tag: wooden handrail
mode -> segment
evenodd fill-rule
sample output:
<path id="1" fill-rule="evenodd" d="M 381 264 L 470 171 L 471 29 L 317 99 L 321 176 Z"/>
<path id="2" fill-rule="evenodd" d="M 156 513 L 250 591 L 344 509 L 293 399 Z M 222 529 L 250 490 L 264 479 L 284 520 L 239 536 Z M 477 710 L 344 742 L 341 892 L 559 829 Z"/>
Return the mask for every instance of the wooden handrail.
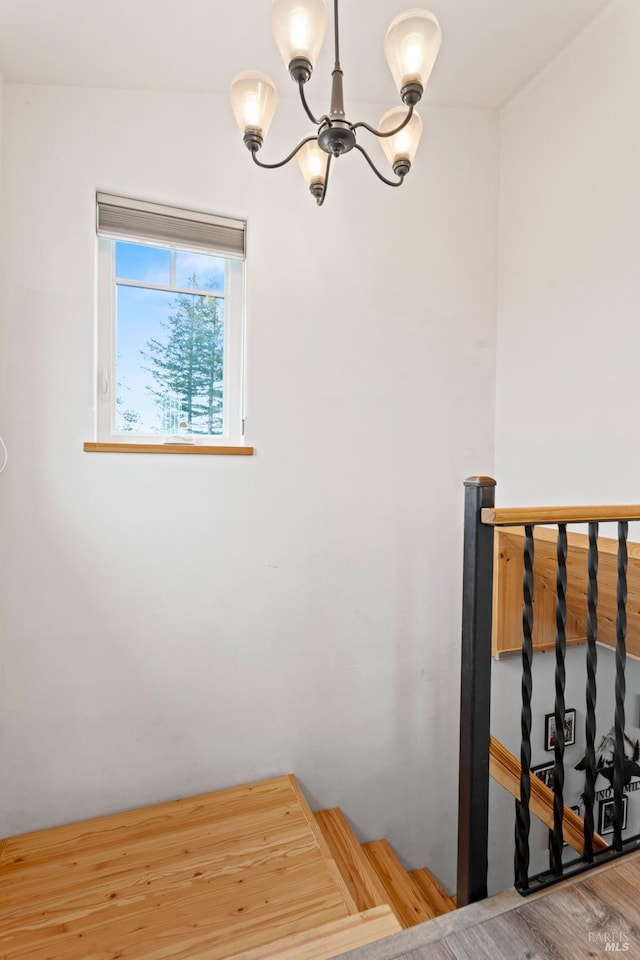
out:
<path id="1" fill-rule="evenodd" d="M 502 743 L 493 736 L 490 736 L 490 775 L 517 800 L 520 801 L 520 788 L 521 766 L 516 757 L 506 749 Z M 530 774 L 531 793 L 530 798 L 530 811 L 550 829 L 554 828 L 554 793 L 535 774 Z M 565 805 L 564 809 L 563 828 L 564 840 L 580 855 L 584 855 L 584 822 L 571 808 Z M 593 851 L 608 849 L 608 844 L 599 834 L 593 833 Z"/>
<path id="2" fill-rule="evenodd" d="M 531 524 L 558 523 L 578 523 L 625 520 L 634 521 L 640 520 L 640 505 L 600 506 L 584 506 L 574 507 L 564 506 L 497 508 L 482 508 L 481 519 L 483 524 L 493 526 L 519 526 Z"/>

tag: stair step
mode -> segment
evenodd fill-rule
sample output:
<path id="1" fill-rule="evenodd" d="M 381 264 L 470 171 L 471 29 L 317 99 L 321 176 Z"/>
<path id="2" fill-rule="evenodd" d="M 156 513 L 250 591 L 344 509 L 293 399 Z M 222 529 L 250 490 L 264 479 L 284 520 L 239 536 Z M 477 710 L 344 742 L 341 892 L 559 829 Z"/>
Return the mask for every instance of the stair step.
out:
<path id="1" fill-rule="evenodd" d="M 388 842 L 383 839 L 366 844 L 362 848 L 376 872 L 384 887 L 392 907 L 402 926 L 406 928 L 434 918 L 436 914 L 424 896 L 421 890 L 401 864 Z"/>
<path id="2" fill-rule="evenodd" d="M 373 903 L 362 906 L 358 905 L 352 894 L 351 889 L 338 862 L 334 859 L 335 855 L 332 850 L 321 827 L 320 823 L 309 807 L 300 787 L 295 777 L 291 776 L 291 783 L 318 846 L 325 859 L 327 867 L 332 876 L 345 904 L 348 913 L 354 915 L 373 906 L 378 906 L 378 903 Z"/>
<path id="3" fill-rule="evenodd" d="M 402 930 L 400 925 L 388 904 L 335 921 L 330 922 L 317 927 L 232 956 L 227 960 L 327 960 L 345 952 L 387 937 Z"/>
<path id="4" fill-rule="evenodd" d="M 144 960 L 182 956 L 194 960 L 217 960 L 359 914 L 318 825 L 293 776 L 285 776 L 10 838 L 0 842 L 0 957 L 49 957 L 59 959 L 124 956 Z"/>
<path id="5" fill-rule="evenodd" d="M 444 889 L 430 871 L 426 867 L 415 871 L 411 871 L 409 875 L 420 889 L 423 895 L 437 916 L 450 912 L 456 909 L 456 905 L 454 899 L 446 893 Z"/>
<path id="6" fill-rule="evenodd" d="M 359 910 L 363 911 L 387 904 L 389 899 L 384 887 L 339 807 L 317 812 L 314 816 L 332 855 L 336 862 L 349 891 Z"/>

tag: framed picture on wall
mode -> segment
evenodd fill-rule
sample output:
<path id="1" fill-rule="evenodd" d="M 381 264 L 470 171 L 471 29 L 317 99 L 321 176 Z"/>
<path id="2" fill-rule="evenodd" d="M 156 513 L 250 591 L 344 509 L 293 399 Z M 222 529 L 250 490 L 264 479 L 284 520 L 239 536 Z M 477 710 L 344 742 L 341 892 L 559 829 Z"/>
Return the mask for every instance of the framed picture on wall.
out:
<path id="1" fill-rule="evenodd" d="M 615 804 L 615 799 L 607 799 L 600 802 L 599 806 L 598 827 L 598 833 L 601 835 L 609 834 L 614 832 Z M 625 794 L 623 797 L 623 815 L 622 830 L 626 829 L 627 825 L 627 816 L 628 798 Z"/>
<path id="2" fill-rule="evenodd" d="M 549 789 L 554 790 L 554 763 L 547 763 L 531 767 L 531 773 L 538 777 Z"/>
<path id="3" fill-rule="evenodd" d="M 575 744 L 576 714 L 576 709 L 570 709 L 565 711 L 564 734 L 564 742 L 566 746 Z M 555 732 L 556 728 L 555 721 L 555 713 L 550 713 L 545 715 L 545 751 L 553 751 L 555 747 Z"/>

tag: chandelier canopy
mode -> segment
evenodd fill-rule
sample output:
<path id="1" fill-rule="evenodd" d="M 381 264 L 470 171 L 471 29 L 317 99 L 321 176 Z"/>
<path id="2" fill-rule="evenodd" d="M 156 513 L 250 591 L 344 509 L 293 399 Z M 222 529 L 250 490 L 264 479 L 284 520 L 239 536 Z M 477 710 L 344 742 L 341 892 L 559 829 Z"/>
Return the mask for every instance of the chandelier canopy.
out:
<path id="1" fill-rule="evenodd" d="M 362 121 L 353 123 L 347 119 L 344 106 L 343 73 L 340 62 L 338 0 L 334 0 L 334 36 L 335 62 L 332 74 L 332 93 L 329 113 L 316 118 L 309 107 L 304 89 L 311 76 L 327 30 L 328 14 L 325 0 L 272 0 L 271 26 L 278 47 L 292 80 L 297 84 L 303 109 L 317 129 L 315 133 L 302 139 L 286 158 L 277 163 L 263 163 L 258 156 L 274 116 L 278 100 L 276 87 L 269 77 L 256 71 L 244 71 L 232 81 L 229 92 L 231 105 L 245 144 L 257 166 L 269 169 L 282 167 L 296 156 L 309 190 L 320 206 L 324 202 L 332 159 L 355 149 L 360 152 L 379 179 L 390 186 L 400 186 L 411 168 L 422 134 L 422 122 L 414 107 L 420 100 L 440 49 L 441 31 L 436 18 L 426 10 L 412 9 L 397 16 L 390 25 L 384 41 L 384 52 L 404 106 L 395 107 L 384 114 L 377 129 Z M 383 150 L 397 179 L 392 180 L 382 174 L 357 139 L 357 129 L 363 129 L 380 139 Z"/>

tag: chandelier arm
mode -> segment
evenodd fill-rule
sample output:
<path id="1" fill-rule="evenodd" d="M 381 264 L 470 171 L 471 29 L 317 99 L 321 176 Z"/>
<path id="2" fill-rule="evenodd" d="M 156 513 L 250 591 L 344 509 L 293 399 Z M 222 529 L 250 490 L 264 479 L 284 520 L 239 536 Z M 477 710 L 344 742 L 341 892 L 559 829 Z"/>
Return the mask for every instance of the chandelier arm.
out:
<path id="1" fill-rule="evenodd" d="M 274 169 L 279 168 L 287 164 L 290 160 L 294 158 L 304 145 L 312 141 L 317 141 L 317 136 L 312 135 L 301 140 L 287 157 L 282 161 L 274 163 L 265 163 L 259 160 L 256 155 L 256 151 L 251 150 L 251 154 L 254 161 L 258 166 L 267 169 Z"/>
<path id="2" fill-rule="evenodd" d="M 398 187 L 402 185 L 404 181 L 404 175 L 401 175 L 397 181 L 392 181 L 386 178 L 377 168 L 365 150 L 357 142 L 354 147 L 362 154 L 372 170 L 381 181 L 390 186 L 394 187 Z"/>
<path id="3" fill-rule="evenodd" d="M 325 173 L 325 177 L 323 187 L 323 191 L 318 201 L 318 206 L 322 206 L 324 202 L 326 196 L 331 165 L 332 156 L 333 155 L 329 154 Z"/>
<path id="4" fill-rule="evenodd" d="M 352 130 L 362 127 L 379 138 L 387 138 L 395 135 L 407 126 L 413 115 L 414 111 L 414 106 L 412 103 L 408 109 L 408 113 L 400 125 L 388 132 L 383 132 L 374 128 L 365 122 L 360 122 L 356 123 L 352 126 Z"/>
<path id="5" fill-rule="evenodd" d="M 311 111 L 308 104 L 304 91 L 304 85 L 302 81 L 299 81 L 298 86 L 302 105 L 308 117 L 314 125 L 319 126 L 324 123 L 331 125 L 331 120 L 326 114 L 317 119 Z"/>

